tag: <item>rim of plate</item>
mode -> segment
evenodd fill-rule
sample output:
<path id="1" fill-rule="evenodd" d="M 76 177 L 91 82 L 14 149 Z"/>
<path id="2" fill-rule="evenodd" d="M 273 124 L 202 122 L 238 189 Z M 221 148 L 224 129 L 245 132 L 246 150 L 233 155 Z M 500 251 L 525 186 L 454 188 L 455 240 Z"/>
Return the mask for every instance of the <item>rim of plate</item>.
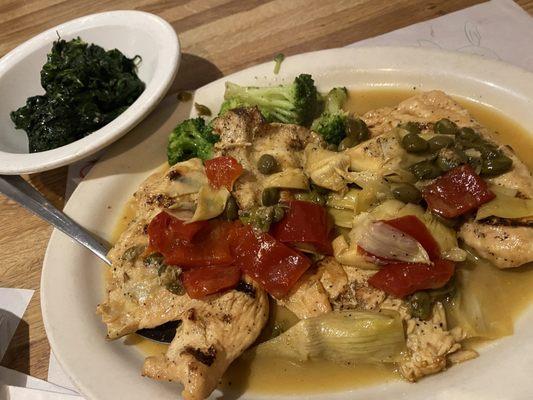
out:
<path id="1" fill-rule="evenodd" d="M 421 90 L 427 90 L 439 87 L 439 83 L 446 82 L 442 89 L 453 94 L 462 93 L 465 79 L 481 90 L 470 98 L 482 103 L 487 92 L 491 100 L 488 105 L 500 110 L 509 110 L 512 119 L 522 124 L 529 133 L 533 135 L 533 117 L 524 109 L 530 109 L 533 104 L 533 74 L 514 66 L 498 61 L 483 59 L 477 56 L 438 50 L 407 47 L 359 47 L 317 51 L 288 57 L 284 62 L 278 76 L 272 75 L 273 62 L 263 63 L 222 78 L 197 90 L 195 100 L 212 107 L 220 103 L 226 79 L 245 84 L 279 83 L 303 72 L 311 73 L 320 86 L 338 82 L 344 76 L 357 76 L 364 87 L 395 87 L 395 80 L 402 81 L 401 88 L 407 88 L 406 79 Z M 482 350 L 482 364 L 474 360 L 467 362 L 475 372 L 467 375 L 470 379 L 462 379 L 463 365 L 456 366 L 442 374 L 427 378 L 417 385 L 388 383 L 339 392 L 296 395 L 250 395 L 255 399 L 322 398 L 326 396 L 337 399 L 381 399 L 384 393 L 404 399 L 426 399 L 429 385 L 434 385 L 433 399 L 456 398 L 470 389 L 484 390 L 489 387 L 496 399 L 501 391 L 493 380 L 480 382 L 476 374 L 490 373 L 490 364 L 504 369 L 506 382 L 526 382 L 529 362 L 533 362 L 533 341 L 527 342 L 527 333 L 522 328 L 523 316 L 515 325 L 515 335 L 497 341 Z M 85 376 L 87 372 L 78 362 L 79 354 L 72 354 L 74 343 L 70 348 L 61 332 L 69 322 L 62 319 L 61 307 L 68 307 L 74 312 L 76 307 L 64 300 L 57 286 L 62 275 L 74 276 L 72 268 L 77 268 L 76 257 L 91 257 L 59 231 L 54 229 L 45 255 L 41 283 L 41 302 L 44 324 L 50 344 L 62 368 L 85 396 L 91 399 L 110 399 L 94 380 L 98 373 Z M 121 169 L 128 155 L 121 150 L 128 144 L 121 140 L 111 150 L 109 155 L 95 166 L 81 183 L 67 203 L 65 210 L 69 215 L 104 238 L 116 224 L 120 211 L 108 211 L 112 221 L 94 222 L 94 211 L 89 210 L 82 204 L 92 204 L 105 211 L 98 203 L 103 193 L 128 178 L 132 190 L 151 172 L 151 168 L 123 175 Z M 525 341 L 519 359 L 508 365 L 506 358 L 494 360 L 507 350 L 509 346 L 499 346 L 513 340 Z M 498 93 L 506 93 L 521 105 L 520 110 L 514 111 L 498 97 Z M 61 288 L 61 292 L 67 292 L 67 298 L 76 298 L 74 290 L 85 287 L 85 283 L 71 279 L 73 283 L 80 285 L 76 288 Z M 512 385 L 518 396 L 529 393 L 527 387 Z M 119 206 L 134 191 L 113 198 Z M 140 365 L 137 365 L 139 385 L 146 385 L 146 381 L 141 382 Z M 63 257 L 70 251 L 69 265 L 65 265 Z M 447 382 L 453 377 L 455 384 L 448 388 Z M 78 332 L 85 325 L 77 323 Z M 425 82 L 418 85 L 417 76 Z M 102 274 L 101 268 L 96 268 L 96 274 Z M 95 257 L 91 265 L 99 265 Z M 347 87 L 354 86 L 349 82 L 344 82 Z"/>
<path id="2" fill-rule="evenodd" d="M 51 28 L 35 36 L 19 45 L 0 59 L 0 77 L 13 65 L 42 46 L 43 42 L 49 43 L 57 38 L 57 30 L 66 35 L 75 34 L 80 28 L 116 26 L 119 19 L 128 19 L 128 23 L 154 35 L 157 39 L 159 50 L 158 62 L 151 84 L 148 84 L 139 98 L 114 120 L 85 137 L 55 149 L 34 153 L 12 153 L 0 151 L 0 173 L 9 175 L 41 172 L 68 164 L 92 154 L 105 147 L 127 133 L 154 109 L 169 89 L 177 72 L 181 57 L 181 50 L 178 36 L 170 24 L 161 17 L 147 12 L 132 10 L 117 10 L 93 14 L 71 20 Z"/>

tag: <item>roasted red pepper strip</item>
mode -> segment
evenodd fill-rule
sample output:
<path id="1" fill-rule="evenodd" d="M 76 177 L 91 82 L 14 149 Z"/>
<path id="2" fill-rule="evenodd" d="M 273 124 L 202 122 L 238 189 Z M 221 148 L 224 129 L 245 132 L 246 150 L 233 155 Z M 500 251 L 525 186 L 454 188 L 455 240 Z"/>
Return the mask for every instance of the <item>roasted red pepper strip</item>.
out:
<path id="1" fill-rule="evenodd" d="M 281 298 L 287 295 L 301 276 L 312 265 L 309 259 L 293 249 L 278 241 L 268 233 L 257 233 L 249 226 L 242 226 L 241 228 L 233 232 L 232 240 L 234 244 L 235 265 L 239 266 L 243 272 L 247 274 L 260 284 L 267 292 L 277 298 Z"/>
<path id="2" fill-rule="evenodd" d="M 413 215 L 408 215 L 402 217 L 390 220 L 381 221 L 403 232 L 418 241 L 427 252 L 430 260 L 434 261 L 440 258 L 440 250 L 438 244 L 426 226 L 420 219 Z"/>
<path id="3" fill-rule="evenodd" d="M 218 189 L 224 186 L 230 191 L 232 190 L 234 182 L 239 178 L 243 171 L 243 167 L 235 158 L 227 156 L 223 156 L 205 161 L 205 166 L 206 174 L 210 184 L 213 188 Z"/>
<path id="4" fill-rule="evenodd" d="M 239 282 L 241 275 L 241 270 L 235 266 L 207 266 L 205 267 L 199 267 L 184 271 L 181 276 L 183 285 L 189 297 L 196 299 L 200 299 L 212 294 L 225 290 L 233 289 Z"/>
<path id="5" fill-rule="evenodd" d="M 433 265 L 413 263 L 400 263 L 390 264 L 383 267 L 367 281 L 370 285 L 396 297 L 401 298 L 420 290 L 440 288 L 446 284 L 454 274 L 454 263 L 446 260 L 437 260 Z"/>
<path id="6" fill-rule="evenodd" d="M 168 265 L 176 265 L 183 268 L 198 267 L 213 265 L 232 265 L 233 258 L 228 237 L 236 225 L 231 222 L 213 220 L 186 224 L 164 212 L 154 218 L 148 227 L 148 231 L 150 243 L 150 248 L 161 253 Z"/>
<path id="7" fill-rule="evenodd" d="M 317 204 L 310 202 L 293 200 L 288 203 L 288 208 L 283 219 L 272 227 L 271 234 L 278 240 L 296 247 L 300 244 L 308 247 L 310 246 L 318 253 L 329 255 L 333 254 L 331 243 L 330 234 L 332 226 L 329 221 L 328 215 L 325 208 Z"/>
<path id="8" fill-rule="evenodd" d="M 447 218 L 453 218 L 459 216 L 476 209 L 481 205 L 493 199 L 496 196 L 489 190 L 485 181 L 479 177 L 471 166 L 467 165 L 462 165 L 452 169 L 423 189 L 422 196 L 427 203 L 429 209 L 434 213 Z"/>
<path id="9" fill-rule="evenodd" d="M 197 233 L 208 225 L 208 221 L 199 221 L 187 224 L 180 220 L 163 211 L 154 217 L 148 226 L 148 233 L 150 241 L 150 246 L 160 251 L 172 248 L 177 242 L 184 241 L 191 241 Z"/>

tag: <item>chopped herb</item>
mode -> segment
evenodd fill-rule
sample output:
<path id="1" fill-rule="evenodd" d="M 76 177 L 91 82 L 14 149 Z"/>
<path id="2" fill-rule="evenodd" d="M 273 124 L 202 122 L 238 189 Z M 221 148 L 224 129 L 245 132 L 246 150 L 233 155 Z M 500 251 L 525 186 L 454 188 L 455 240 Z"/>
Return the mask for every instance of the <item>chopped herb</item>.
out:
<path id="1" fill-rule="evenodd" d="M 112 121 L 128 108 L 144 91 L 146 85 L 138 78 L 136 71 L 140 56 L 128 58 L 117 49 L 106 51 L 102 47 L 92 44 L 87 44 L 79 38 L 68 41 L 60 39 L 54 42 L 41 71 L 41 84 L 45 91 L 45 95 L 39 95 L 27 98 L 26 104 L 10 114 L 16 128 L 25 130 L 29 141 L 29 149 L 30 153 L 50 150 L 71 143 L 88 135 Z"/>
<path id="2" fill-rule="evenodd" d="M 281 64 L 284 60 L 285 59 L 285 55 L 283 53 L 279 53 L 275 56 L 274 60 L 275 64 L 274 69 L 274 74 L 278 74 L 280 70 Z"/>
<path id="3" fill-rule="evenodd" d="M 211 110 L 206 106 L 195 102 L 194 105 L 195 108 L 198 113 L 198 115 L 203 116 L 211 116 L 212 114 Z"/>

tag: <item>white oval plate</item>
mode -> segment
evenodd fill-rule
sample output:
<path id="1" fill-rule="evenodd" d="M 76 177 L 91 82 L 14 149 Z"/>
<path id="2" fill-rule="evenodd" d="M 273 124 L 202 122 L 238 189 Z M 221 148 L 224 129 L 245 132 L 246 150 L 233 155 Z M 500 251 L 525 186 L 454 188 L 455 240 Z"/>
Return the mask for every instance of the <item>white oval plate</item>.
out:
<path id="1" fill-rule="evenodd" d="M 524 126 L 529 132 L 533 132 L 533 75 L 512 66 L 468 55 L 413 48 L 359 48 L 328 50 L 291 57 L 284 62 L 279 76 L 272 75 L 273 63 L 256 66 L 212 83 L 198 90 L 195 96 L 197 101 L 217 111 L 222 98 L 225 80 L 246 84 L 267 84 L 290 80 L 300 72 L 312 73 L 322 91 L 340 84 L 356 88 L 380 87 L 416 88 L 421 90 L 442 89 L 449 93 L 493 106 Z M 104 296 L 103 269 L 98 260 L 58 231 L 54 231 L 47 250 L 42 274 L 41 299 L 45 326 L 51 346 L 61 365 L 83 394 L 91 399 L 111 400 L 177 399 L 180 389 L 177 385 L 155 382 L 140 376 L 143 356 L 137 349 L 124 345 L 122 341 L 106 342 L 104 326 L 95 312 L 95 307 Z M 527 311 L 516 325 L 516 334 L 485 347 L 479 358 L 454 367 L 445 372 L 412 384 L 401 381 L 338 393 L 300 396 L 296 398 L 361 399 L 455 399 L 518 399 L 529 398 L 533 389 L 529 371 L 533 363 L 533 313 Z M 133 131 L 115 145 L 105 159 L 95 166 L 73 194 L 64 211 L 84 226 L 108 240 L 126 201 L 149 172 L 165 161 L 165 148 L 167 136 L 176 123 L 190 114 L 190 102 L 180 106 L 173 97 L 162 102 L 159 108 Z M 246 399 L 273 398 L 244 393 Z M 279 399 L 297 397 L 291 396 L 273 396 Z"/>
<path id="2" fill-rule="evenodd" d="M 180 60 L 180 47 L 176 33 L 166 21 L 156 15 L 139 11 L 114 11 L 85 16 L 54 27 L 25 42 L 0 59 L 0 125 L 2 129 L 0 133 L 0 174 L 16 174 L 40 172 L 68 164 L 88 156 L 117 140 L 142 120 L 161 100 L 173 82 Z M 86 42 L 99 45 L 108 50 L 116 48 L 130 58 L 140 54 L 142 58 L 138 71 L 140 79 L 146 84 L 145 90 L 131 106 L 113 121 L 89 135 L 70 144 L 51 150 L 35 153 L 29 153 L 27 136 L 23 130 L 16 130 L 10 118 L 10 112 L 24 105 L 28 97 L 44 93 L 40 83 L 40 71 L 54 42 L 59 36 L 67 41 L 79 36 Z"/>

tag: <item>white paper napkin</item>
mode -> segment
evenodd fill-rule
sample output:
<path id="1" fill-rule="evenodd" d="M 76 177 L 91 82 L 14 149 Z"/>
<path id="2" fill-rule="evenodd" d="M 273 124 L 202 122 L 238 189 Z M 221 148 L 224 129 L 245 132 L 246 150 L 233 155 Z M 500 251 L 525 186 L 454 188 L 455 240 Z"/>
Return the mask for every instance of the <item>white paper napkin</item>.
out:
<path id="1" fill-rule="evenodd" d="M 25 289 L 0 288 L 0 360 L 2 359 L 6 350 L 30 301 L 34 291 Z"/>
<path id="2" fill-rule="evenodd" d="M 361 41 L 347 46 L 417 46 L 438 48 L 476 54 L 488 58 L 501 60 L 524 68 L 533 71 L 533 55 L 531 44 L 533 40 L 533 18 L 511 0 L 493 0 L 488 2 L 391 32 L 383 35 Z M 81 179 L 88 171 L 95 160 L 93 156 L 87 161 L 81 161 L 70 166 L 67 197 L 71 194 Z M 48 379 L 52 382 L 61 382 L 62 386 L 67 386 L 69 381 L 59 366 L 55 357 L 51 353 Z"/>

